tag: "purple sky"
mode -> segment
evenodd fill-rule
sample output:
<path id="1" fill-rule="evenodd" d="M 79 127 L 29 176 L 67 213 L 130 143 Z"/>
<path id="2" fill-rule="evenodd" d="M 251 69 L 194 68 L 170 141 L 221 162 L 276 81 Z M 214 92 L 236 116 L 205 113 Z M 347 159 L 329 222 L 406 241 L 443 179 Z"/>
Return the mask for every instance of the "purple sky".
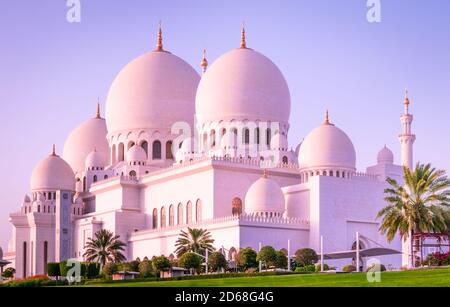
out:
<path id="1" fill-rule="evenodd" d="M 104 102 L 111 82 L 122 67 L 135 57 L 154 48 L 158 21 L 163 20 L 165 48 L 184 59 L 198 69 L 203 47 L 207 49 L 210 63 L 229 50 L 239 46 L 241 21 L 245 19 L 248 45 L 271 58 L 282 70 L 290 87 L 292 98 L 290 145 L 295 147 L 308 132 L 324 120 L 324 112 L 328 107 L 333 122 L 349 134 L 356 148 L 359 170 L 375 163 L 377 151 L 386 143 L 394 152 L 397 164 L 399 160 L 399 145 L 398 140 L 404 88 L 408 86 L 415 119 L 413 128 L 417 136 L 414 159 L 432 163 L 437 167 L 450 170 L 450 147 L 448 143 L 450 107 L 450 0 L 382 0 L 382 23 L 369 23 L 366 19 L 366 0 L 294 0 L 290 1 L 260 0 L 231 1 L 189 0 L 170 1 L 134 0 L 82 0 L 82 23 L 67 23 L 65 0 L 0 0 L 0 100 L 2 108 L 1 151 L 0 168 L 3 174 L 0 178 L 0 245 L 5 251 L 11 231 L 8 214 L 19 209 L 24 194 L 29 192 L 29 177 L 35 164 L 50 153 L 53 142 L 61 154 L 65 138 L 79 123 L 94 115 L 97 96 Z"/>

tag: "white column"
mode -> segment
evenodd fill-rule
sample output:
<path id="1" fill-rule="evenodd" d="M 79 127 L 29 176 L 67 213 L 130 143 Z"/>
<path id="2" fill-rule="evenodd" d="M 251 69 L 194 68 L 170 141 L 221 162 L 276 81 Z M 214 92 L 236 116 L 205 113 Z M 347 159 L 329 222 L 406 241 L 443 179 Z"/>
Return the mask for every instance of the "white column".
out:
<path id="1" fill-rule="evenodd" d="M 259 261 L 259 272 L 263 271 L 262 270 L 262 261 Z M 262 248 L 262 244 L 260 241 L 259 246 L 259 252 L 260 252 Z"/>
<path id="2" fill-rule="evenodd" d="M 287 254 L 288 258 L 287 256 L 288 260 L 288 271 L 291 271 L 291 261 L 290 246 L 290 239 L 288 239 L 287 252 L 288 256 Z"/>
<path id="3" fill-rule="evenodd" d="M 356 232 L 356 271 L 359 272 L 360 272 L 360 263 L 359 246 L 360 248 L 359 243 L 359 232 Z"/>
<path id="4" fill-rule="evenodd" d="M 321 234 L 320 239 L 320 250 L 321 256 L 320 258 L 321 272 L 325 271 L 324 270 L 324 259 L 323 242 L 323 237 Z"/>

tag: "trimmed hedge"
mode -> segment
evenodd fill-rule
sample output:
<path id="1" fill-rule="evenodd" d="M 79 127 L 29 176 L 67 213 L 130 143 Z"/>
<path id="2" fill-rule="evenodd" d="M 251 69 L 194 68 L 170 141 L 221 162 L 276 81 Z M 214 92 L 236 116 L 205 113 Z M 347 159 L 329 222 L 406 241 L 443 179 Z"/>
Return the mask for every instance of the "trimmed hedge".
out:
<path id="1" fill-rule="evenodd" d="M 53 277 L 57 277 L 61 276 L 60 269 L 60 264 L 58 263 L 52 262 L 54 263 L 47 263 L 47 268 L 48 276 Z"/>
<path id="2" fill-rule="evenodd" d="M 354 272 L 357 270 L 355 265 L 347 265 L 343 267 L 342 270 L 344 272 L 349 272 L 347 273 Z"/>

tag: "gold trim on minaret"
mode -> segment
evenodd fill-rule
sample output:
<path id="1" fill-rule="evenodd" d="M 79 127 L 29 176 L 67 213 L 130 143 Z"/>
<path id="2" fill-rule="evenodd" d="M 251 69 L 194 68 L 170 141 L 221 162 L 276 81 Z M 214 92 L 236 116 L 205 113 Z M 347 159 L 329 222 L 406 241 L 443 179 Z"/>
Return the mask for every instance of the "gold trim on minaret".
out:
<path id="1" fill-rule="evenodd" d="M 157 46 L 155 50 L 155 51 L 160 52 L 164 51 L 163 47 L 163 43 L 162 28 L 162 24 L 160 20 L 159 24 L 158 33 L 157 42 Z"/>
<path id="2" fill-rule="evenodd" d="M 96 116 L 95 118 L 97 119 L 101 119 L 100 103 L 100 101 L 98 97 L 97 103 Z"/>
<path id="3" fill-rule="evenodd" d="M 205 73 L 209 64 L 207 59 L 206 56 L 206 49 L 204 49 L 203 52 L 203 56 L 200 66 L 201 64 L 202 72 Z"/>
<path id="4" fill-rule="evenodd" d="M 240 48 L 243 49 L 247 49 L 246 42 L 246 37 L 245 26 L 245 22 L 242 23 L 241 36 L 241 44 Z"/>
<path id="5" fill-rule="evenodd" d="M 333 126 L 335 125 L 331 123 L 329 116 L 329 112 L 330 111 L 326 110 L 326 114 L 325 121 L 323 124 L 324 125 L 328 125 Z"/>

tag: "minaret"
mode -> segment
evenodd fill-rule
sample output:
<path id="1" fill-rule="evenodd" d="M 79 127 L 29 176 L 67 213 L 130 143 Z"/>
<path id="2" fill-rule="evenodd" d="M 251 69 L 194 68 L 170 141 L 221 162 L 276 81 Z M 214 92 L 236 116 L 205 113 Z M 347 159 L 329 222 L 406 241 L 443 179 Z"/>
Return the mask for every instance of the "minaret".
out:
<path id="1" fill-rule="evenodd" d="M 400 144 L 401 142 L 401 147 L 402 165 L 409 168 L 411 171 L 413 168 L 413 145 L 416 139 L 416 136 L 412 132 L 411 128 L 413 119 L 413 115 L 409 113 L 409 107 L 410 103 L 407 89 L 405 93 L 404 108 L 404 113 L 401 117 L 402 131 L 399 136 Z"/>
<path id="2" fill-rule="evenodd" d="M 202 71 L 203 74 L 207 72 L 206 71 L 208 66 L 208 62 L 206 56 L 206 49 L 204 49 L 203 52 L 203 56 L 202 60 L 200 64 Z"/>

